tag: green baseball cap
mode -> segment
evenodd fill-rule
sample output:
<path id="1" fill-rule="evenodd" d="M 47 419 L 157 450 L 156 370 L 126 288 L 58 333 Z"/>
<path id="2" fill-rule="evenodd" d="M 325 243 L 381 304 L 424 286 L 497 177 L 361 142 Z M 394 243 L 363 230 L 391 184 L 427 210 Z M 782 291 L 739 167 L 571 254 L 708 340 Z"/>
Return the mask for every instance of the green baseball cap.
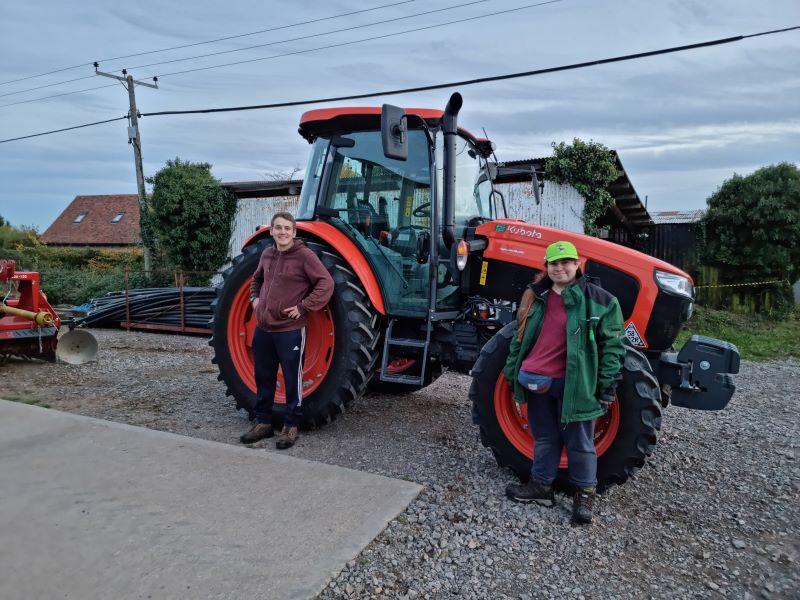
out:
<path id="1" fill-rule="evenodd" d="M 571 242 L 563 241 L 558 241 L 548 246 L 546 250 L 546 257 L 545 255 L 546 262 L 552 262 L 561 259 L 579 259 L 578 253 L 576 247 Z"/>

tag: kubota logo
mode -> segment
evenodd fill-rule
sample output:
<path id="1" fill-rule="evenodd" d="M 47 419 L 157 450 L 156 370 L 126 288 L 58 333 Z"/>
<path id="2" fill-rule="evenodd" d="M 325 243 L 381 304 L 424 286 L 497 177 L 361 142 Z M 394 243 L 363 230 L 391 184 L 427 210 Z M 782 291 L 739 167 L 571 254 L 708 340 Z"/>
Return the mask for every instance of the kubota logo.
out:
<path id="1" fill-rule="evenodd" d="M 542 239 L 542 234 L 534 229 L 528 229 L 512 225 L 507 228 L 508 233 L 516 235 L 538 239 Z"/>

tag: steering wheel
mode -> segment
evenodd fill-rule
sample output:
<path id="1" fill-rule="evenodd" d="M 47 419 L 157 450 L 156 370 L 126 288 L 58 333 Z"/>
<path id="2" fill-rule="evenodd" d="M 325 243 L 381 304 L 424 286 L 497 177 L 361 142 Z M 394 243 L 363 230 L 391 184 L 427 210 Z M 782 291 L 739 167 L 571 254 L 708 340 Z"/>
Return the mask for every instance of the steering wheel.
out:
<path id="1" fill-rule="evenodd" d="M 430 216 L 430 208 L 431 202 L 426 202 L 416 207 L 412 212 L 412 216 L 419 218 L 425 218 Z"/>

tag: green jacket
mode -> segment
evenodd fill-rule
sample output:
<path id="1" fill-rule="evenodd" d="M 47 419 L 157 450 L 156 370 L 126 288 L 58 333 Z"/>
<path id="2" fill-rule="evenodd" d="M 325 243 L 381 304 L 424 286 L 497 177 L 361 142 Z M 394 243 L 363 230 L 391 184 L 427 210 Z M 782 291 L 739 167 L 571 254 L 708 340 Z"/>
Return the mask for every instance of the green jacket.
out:
<path id="1" fill-rule="evenodd" d="M 589 282 L 580 274 L 576 282 L 562 291 L 567 317 L 567 362 L 561 419 L 562 423 L 590 420 L 604 414 L 597 398 L 602 391 L 612 388 L 621 369 L 622 360 L 625 352 L 623 344 L 623 321 L 619 304 L 616 298 L 598 286 Z M 540 333 L 545 311 L 547 294 L 554 293 L 550 289 L 552 282 L 546 277 L 541 283 L 529 285 L 536 297 L 527 313 L 528 317 L 521 342 L 515 332 L 503 373 L 513 388 L 515 401 L 521 403 L 526 402 L 524 389 L 517 381 L 522 362 L 527 357 Z"/>

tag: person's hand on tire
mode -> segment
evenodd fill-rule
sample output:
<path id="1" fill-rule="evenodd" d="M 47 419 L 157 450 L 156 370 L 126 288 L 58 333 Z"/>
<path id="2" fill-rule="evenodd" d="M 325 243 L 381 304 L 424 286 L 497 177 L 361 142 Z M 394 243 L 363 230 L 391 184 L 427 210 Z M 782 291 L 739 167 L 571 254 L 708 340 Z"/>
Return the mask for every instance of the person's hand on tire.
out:
<path id="1" fill-rule="evenodd" d="M 254 298 L 252 301 L 253 310 L 254 309 L 256 309 L 259 303 L 260 299 L 258 298 Z"/>

